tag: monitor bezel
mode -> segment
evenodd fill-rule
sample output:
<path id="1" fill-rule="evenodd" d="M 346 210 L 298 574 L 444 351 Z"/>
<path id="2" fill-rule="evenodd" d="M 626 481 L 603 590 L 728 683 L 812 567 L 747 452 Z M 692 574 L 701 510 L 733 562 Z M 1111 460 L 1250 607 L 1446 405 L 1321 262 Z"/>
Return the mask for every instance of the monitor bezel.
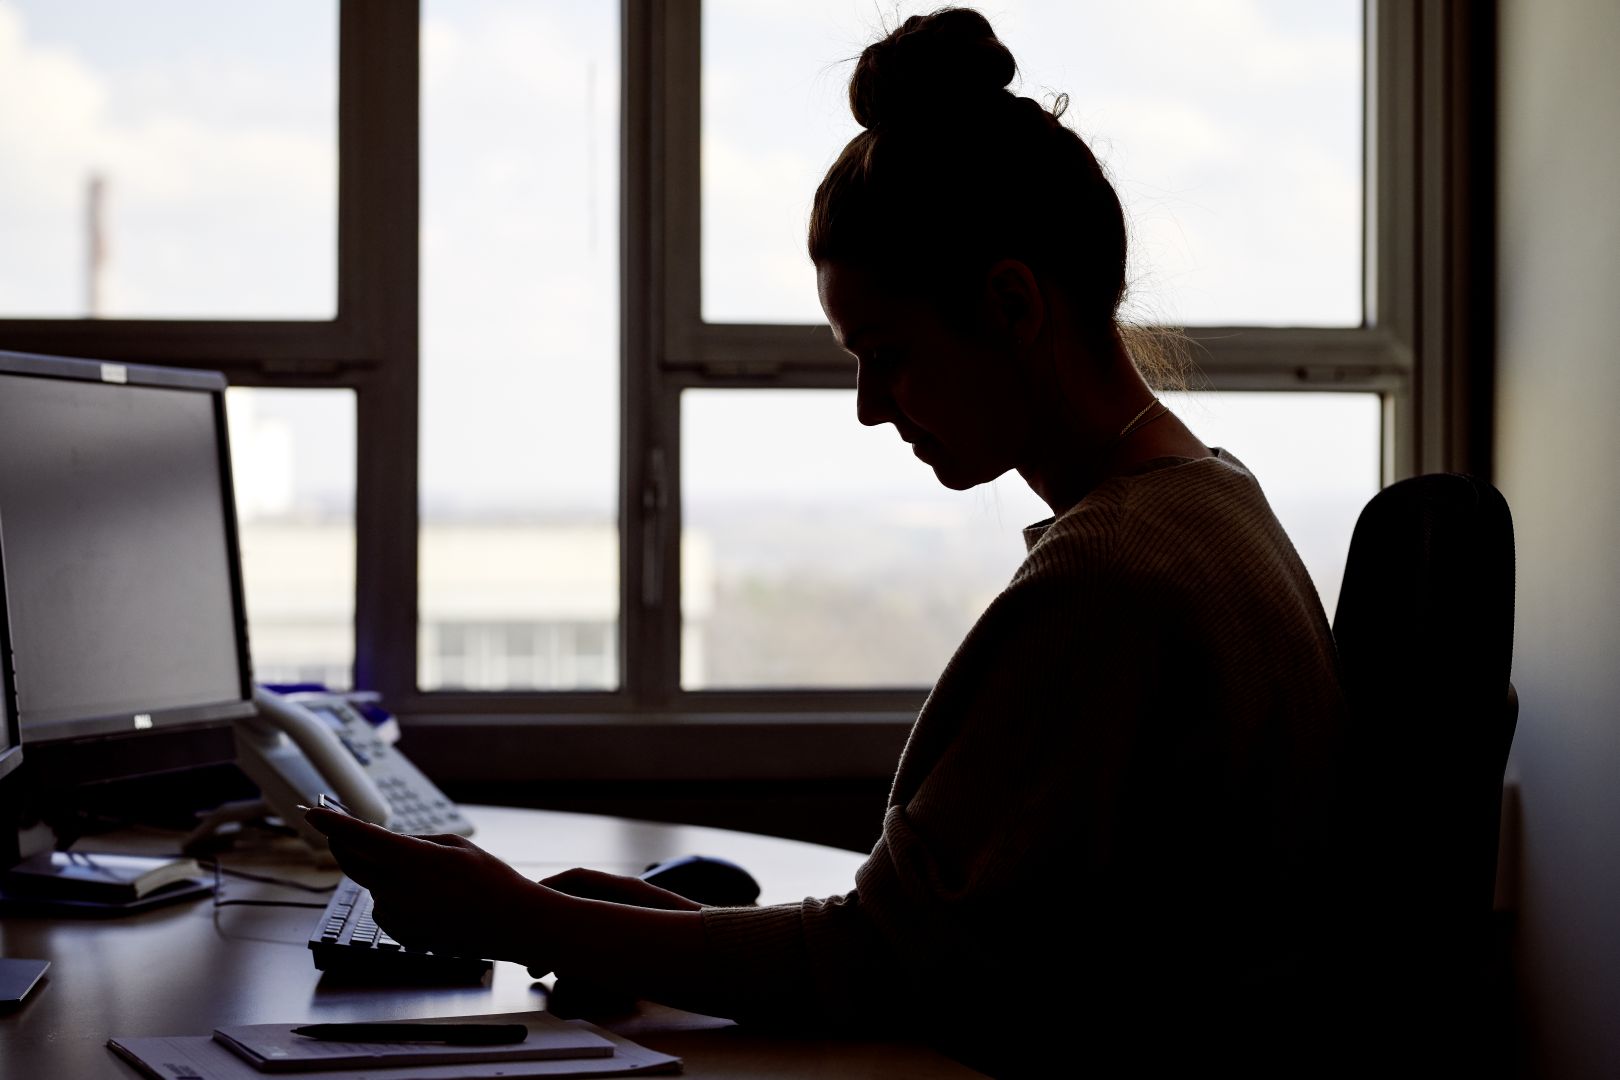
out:
<path id="1" fill-rule="evenodd" d="M 12 668 L 12 650 L 9 629 L 9 602 L 7 596 L 3 560 L 0 556 L 0 725 L 4 725 L 6 746 L 0 750 L 0 777 L 6 776 L 22 763 L 22 747 L 20 721 Z M 0 828 L 6 827 L 6 823 L 0 820 Z"/>
<path id="2" fill-rule="evenodd" d="M 30 749 L 30 761 L 40 756 L 35 749 L 106 738 L 132 742 L 162 733 L 210 728 L 257 714 L 252 702 L 253 681 L 225 400 L 227 381 L 222 373 L 208 370 L 172 368 L 0 350 L 0 374 L 205 393 L 210 395 L 214 417 L 221 492 L 240 679 L 239 699 L 192 705 L 89 716 L 51 722 L 44 731 L 29 731 L 20 699 L 14 698 L 17 728 Z M 4 519 L 0 512 L 0 573 L 4 573 Z"/>

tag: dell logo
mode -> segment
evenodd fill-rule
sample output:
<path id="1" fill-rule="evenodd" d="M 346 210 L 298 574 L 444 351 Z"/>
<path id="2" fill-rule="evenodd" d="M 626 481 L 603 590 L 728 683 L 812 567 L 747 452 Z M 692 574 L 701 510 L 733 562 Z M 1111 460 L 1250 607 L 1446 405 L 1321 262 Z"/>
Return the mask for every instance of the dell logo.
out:
<path id="1" fill-rule="evenodd" d="M 133 720 L 135 730 L 146 730 L 152 728 L 153 722 L 150 714 L 143 713 L 134 715 Z"/>

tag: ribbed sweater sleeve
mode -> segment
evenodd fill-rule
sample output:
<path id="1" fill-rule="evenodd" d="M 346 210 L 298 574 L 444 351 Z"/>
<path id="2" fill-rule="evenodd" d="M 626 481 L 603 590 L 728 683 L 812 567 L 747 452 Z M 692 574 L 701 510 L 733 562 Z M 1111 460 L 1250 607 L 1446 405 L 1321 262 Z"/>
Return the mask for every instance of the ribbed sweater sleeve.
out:
<path id="1" fill-rule="evenodd" d="M 1207 459 L 1163 462 L 1140 474 L 1108 481 L 1055 523 L 1028 531 L 1029 557 L 959 647 L 918 716 L 897 772 L 879 841 L 846 895 L 755 909 L 706 909 L 704 917 L 712 963 L 705 982 L 718 1011 L 746 1020 L 893 1029 L 906 1022 L 939 1031 L 941 990 L 960 983 L 996 985 L 996 1008 L 1029 1020 L 1051 1005 L 1043 972 L 1089 973 L 1078 986 L 1104 1012 L 1170 977 L 1189 995 L 1216 969 L 1222 980 L 1262 979 L 1285 962 L 1288 922 L 1300 912 L 1314 823 L 1328 794 L 1342 710 L 1329 631 L 1313 587 L 1251 476 L 1228 454 Z"/>

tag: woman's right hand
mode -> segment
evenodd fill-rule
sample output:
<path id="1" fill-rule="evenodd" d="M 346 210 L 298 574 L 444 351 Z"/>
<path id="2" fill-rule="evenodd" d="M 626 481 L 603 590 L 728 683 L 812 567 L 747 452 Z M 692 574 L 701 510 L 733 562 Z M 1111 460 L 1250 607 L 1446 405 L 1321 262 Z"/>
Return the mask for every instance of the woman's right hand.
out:
<path id="1" fill-rule="evenodd" d="M 453 834 L 418 836 L 400 834 L 327 809 L 307 809 L 306 820 L 328 839 L 331 852 L 344 874 L 373 893 L 373 917 L 385 932 L 408 947 L 417 946 L 452 955 L 519 960 L 530 964 L 553 954 L 555 934 L 547 910 L 562 900 L 469 840 Z"/>

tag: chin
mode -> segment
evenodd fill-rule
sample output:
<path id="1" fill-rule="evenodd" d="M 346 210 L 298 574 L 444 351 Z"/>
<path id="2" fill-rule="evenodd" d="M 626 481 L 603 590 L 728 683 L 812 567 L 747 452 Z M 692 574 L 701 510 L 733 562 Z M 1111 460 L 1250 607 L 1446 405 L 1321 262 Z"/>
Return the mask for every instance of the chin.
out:
<path id="1" fill-rule="evenodd" d="M 934 471 L 937 479 L 946 488 L 959 491 L 966 491 L 978 485 L 982 480 L 966 478 L 941 467 L 936 467 Z"/>
<path id="2" fill-rule="evenodd" d="M 989 455 L 981 455 L 976 458 L 968 458 L 952 453 L 935 439 L 925 439 L 913 445 L 913 451 L 917 458 L 931 467 L 941 485 L 952 490 L 965 491 L 998 478 L 1011 469 L 1009 465 L 994 465 Z"/>
<path id="3" fill-rule="evenodd" d="M 993 472 L 982 469 L 972 469 L 953 462 L 938 462 L 931 463 L 937 479 L 946 488 L 959 491 L 965 491 L 994 480 L 1008 470 L 1004 469 Z"/>

